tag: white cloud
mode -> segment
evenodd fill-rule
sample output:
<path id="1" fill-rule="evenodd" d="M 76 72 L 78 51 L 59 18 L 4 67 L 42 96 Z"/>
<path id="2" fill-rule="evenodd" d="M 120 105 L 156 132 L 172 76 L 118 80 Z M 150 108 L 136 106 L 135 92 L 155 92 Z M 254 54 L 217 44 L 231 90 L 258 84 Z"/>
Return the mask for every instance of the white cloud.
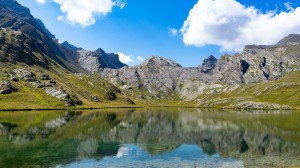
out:
<path id="1" fill-rule="evenodd" d="M 131 56 L 128 56 L 120 52 L 115 53 L 119 55 L 119 58 L 121 62 L 127 64 L 135 62 L 134 61 Z"/>
<path id="2" fill-rule="evenodd" d="M 122 9 L 126 6 L 127 2 L 128 1 L 122 0 L 117 0 L 114 2 L 114 6 L 120 7 Z"/>
<path id="3" fill-rule="evenodd" d="M 221 46 L 221 50 L 232 51 L 241 51 L 246 44 L 273 44 L 277 42 L 285 36 L 291 33 L 300 33 L 300 22 L 298 21 L 300 18 L 300 7 L 293 10 L 289 10 L 288 12 L 282 12 L 278 14 L 272 12 L 263 13 L 254 7 L 247 7 L 234 0 L 198 0 L 198 3 L 190 10 L 189 15 L 182 28 L 181 31 L 183 35 L 183 40 L 186 45 L 192 45 L 201 47 L 209 44 Z"/>
<path id="4" fill-rule="evenodd" d="M 284 4 L 285 8 L 289 11 L 294 11 L 294 7 L 293 9 L 292 4 L 291 2 L 285 2 Z"/>
<path id="5" fill-rule="evenodd" d="M 174 28 L 168 28 L 169 34 L 169 35 L 174 36 L 176 36 L 178 34 L 178 30 Z"/>
<path id="6" fill-rule="evenodd" d="M 95 17 L 100 16 L 104 16 L 110 12 L 111 12 L 113 7 L 116 6 L 122 9 L 124 8 L 127 2 L 124 0 L 50 0 L 60 5 L 60 9 L 65 14 L 62 16 L 57 17 L 58 20 L 68 22 L 72 24 L 79 24 L 84 27 L 91 26 L 89 25 L 95 24 L 96 20 Z M 46 2 L 46 0 L 36 0 L 37 3 L 42 4 Z"/>
<path id="7" fill-rule="evenodd" d="M 43 4 L 46 3 L 46 0 L 37 0 L 35 1 L 39 4 Z"/>
<path id="8" fill-rule="evenodd" d="M 138 56 L 137 59 L 138 61 L 143 62 L 144 60 L 144 58 L 140 56 Z"/>

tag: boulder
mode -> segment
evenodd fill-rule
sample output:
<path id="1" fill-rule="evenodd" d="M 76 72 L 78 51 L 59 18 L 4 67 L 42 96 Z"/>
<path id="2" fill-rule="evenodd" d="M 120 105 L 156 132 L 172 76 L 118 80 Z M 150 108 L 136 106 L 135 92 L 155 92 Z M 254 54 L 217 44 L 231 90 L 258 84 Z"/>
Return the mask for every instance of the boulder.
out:
<path id="1" fill-rule="evenodd" d="M 36 81 L 35 74 L 29 71 L 30 70 L 22 69 L 16 69 L 12 71 L 20 78 L 28 82 L 32 82 Z"/>
<path id="2" fill-rule="evenodd" d="M 36 82 L 30 82 L 30 84 L 37 88 L 42 88 L 49 87 L 53 87 L 53 85 L 52 84 L 42 83 L 38 81 L 34 81 Z"/>
<path id="3" fill-rule="evenodd" d="M 105 99 L 108 100 L 112 100 L 110 101 L 115 100 L 117 99 L 117 98 L 116 94 L 110 90 L 111 91 L 106 92 Z"/>
<path id="4" fill-rule="evenodd" d="M 98 97 L 96 96 L 92 96 L 92 100 L 96 102 L 99 102 L 100 101 Z"/>
<path id="5" fill-rule="evenodd" d="M 13 88 L 10 82 L 8 81 L 1 81 L 0 84 L 0 94 L 9 94 L 13 92 Z"/>
<path id="6" fill-rule="evenodd" d="M 17 77 L 11 77 L 10 80 L 14 82 L 18 82 L 19 81 Z"/>
<path id="7" fill-rule="evenodd" d="M 41 76 L 41 80 L 50 80 L 52 79 L 48 76 L 50 75 L 44 74 L 42 74 Z"/>
<path id="8" fill-rule="evenodd" d="M 46 88 L 45 90 L 46 94 L 50 95 L 59 99 L 66 101 L 70 100 L 70 95 L 63 90 L 57 88 L 53 88 L 54 87 L 50 88 Z"/>

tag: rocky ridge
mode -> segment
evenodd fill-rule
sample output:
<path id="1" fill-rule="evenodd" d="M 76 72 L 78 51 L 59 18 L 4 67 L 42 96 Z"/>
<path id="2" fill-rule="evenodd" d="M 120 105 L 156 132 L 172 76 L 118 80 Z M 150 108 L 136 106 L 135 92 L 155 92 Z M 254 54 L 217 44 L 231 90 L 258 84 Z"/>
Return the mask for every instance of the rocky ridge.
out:
<path id="1" fill-rule="evenodd" d="M 242 53 L 233 55 L 224 55 L 217 59 L 212 56 L 204 60 L 203 64 L 196 68 L 184 68 L 174 61 L 160 57 L 152 57 L 137 66 L 118 69 L 105 69 L 101 71 L 100 76 L 108 80 L 112 83 L 126 90 L 135 89 L 141 90 L 144 89 L 149 92 L 148 98 L 171 98 L 174 93 L 184 100 L 192 100 L 204 93 L 211 94 L 226 92 L 230 92 L 245 84 L 258 83 L 263 82 L 274 81 L 291 72 L 299 70 L 300 66 L 300 46 L 292 34 L 293 38 L 286 37 L 285 43 L 289 43 L 289 45 L 282 45 L 260 46 L 256 45 L 246 46 Z M 290 44 L 289 40 L 290 40 L 294 43 Z M 298 42 L 300 43 L 300 38 Z M 146 97 L 142 95 L 141 97 Z"/>
<path id="2" fill-rule="evenodd" d="M 79 67 L 89 72 L 96 72 L 104 68 L 109 68 L 116 69 L 121 68 L 128 65 L 123 63 L 119 60 L 119 56 L 116 54 L 111 53 L 107 53 L 103 50 L 102 49 L 98 49 L 95 51 L 90 51 L 79 48 L 71 44 L 66 41 L 61 44 L 63 46 L 63 50 L 66 56 L 69 58 L 70 62 L 72 62 Z"/>
<path id="3" fill-rule="evenodd" d="M 58 64 L 68 70 L 74 72 L 82 72 L 83 70 L 95 72 L 101 68 L 119 68 L 127 65 L 121 63 L 117 54 L 106 54 L 103 50 L 99 49 L 95 51 L 78 52 L 74 50 L 84 50 L 67 43 L 58 44 L 58 41 L 52 33 L 48 30 L 40 19 L 37 19 L 32 16 L 29 9 L 21 5 L 16 0 L 2 0 L 0 3 L 0 28 L 2 28 L 0 39 L 0 43 L 3 47 L 0 48 L 0 61 L 9 62 L 15 64 L 18 62 L 23 62 L 30 65 L 38 65 L 48 69 L 52 65 Z M 92 69 L 88 66 L 94 67 Z M 10 32 L 16 32 L 14 33 L 8 33 Z"/>
<path id="4" fill-rule="evenodd" d="M 138 66 L 130 67 L 126 67 L 119 69 L 104 69 L 100 74 L 102 78 L 108 79 L 112 83 L 119 86 L 125 90 L 138 89 L 145 89 L 151 94 L 145 95 L 139 95 L 143 98 L 170 98 L 172 94 L 176 98 L 175 92 L 181 92 L 193 83 L 188 82 L 188 79 L 196 79 L 192 82 L 199 81 L 200 84 L 199 78 L 204 83 L 206 82 L 211 84 L 218 81 L 212 78 L 207 74 L 201 73 L 199 69 L 195 68 L 184 68 L 177 63 L 171 60 L 165 58 L 159 57 L 151 57 Z"/>

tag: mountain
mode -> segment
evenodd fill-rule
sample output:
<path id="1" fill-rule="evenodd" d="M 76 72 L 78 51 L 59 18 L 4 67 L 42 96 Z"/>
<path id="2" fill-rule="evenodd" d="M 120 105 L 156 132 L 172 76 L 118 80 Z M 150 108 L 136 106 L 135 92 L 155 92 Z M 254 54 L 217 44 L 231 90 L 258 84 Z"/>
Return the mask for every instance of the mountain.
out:
<path id="1" fill-rule="evenodd" d="M 170 99 L 178 99 L 179 95 L 180 97 L 186 96 L 191 97 L 200 95 L 197 91 L 191 94 L 193 88 L 203 85 L 207 82 L 208 83 L 218 82 L 217 80 L 213 79 L 210 75 L 203 73 L 197 68 L 184 68 L 177 63 L 171 60 L 164 58 L 155 56 L 146 60 L 138 66 L 121 68 L 122 69 L 105 69 L 100 72 L 101 77 L 110 81 L 117 86 L 127 89 L 137 89 L 141 91 L 138 97 L 145 99 L 161 98 Z"/>
<path id="2" fill-rule="evenodd" d="M 300 44 L 300 35 L 298 34 L 291 34 L 289 35 L 283 39 L 279 41 L 276 45 L 295 45 Z"/>
<path id="3" fill-rule="evenodd" d="M 64 60 L 65 60 L 64 54 L 60 50 L 57 43 L 49 36 L 50 34 L 41 22 L 33 17 L 30 13 L 29 9 L 20 5 L 17 1 L 13 0 L 0 0 L 0 27 L 20 32 L 26 36 L 31 41 L 31 45 L 27 46 L 28 50 L 27 53 L 33 53 L 34 50 L 39 50 L 39 54 L 45 59 L 47 59 L 49 63 L 51 58 L 53 60 L 57 63 L 65 68 L 69 68 L 67 64 Z M 18 58 L 13 61 L 23 60 L 27 60 L 22 58 Z M 15 55 L 18 57 L 25 54 Z M 20 42 L 25 45 L 26 42 Z M 39 48 L 33 48 L 37 46 Z"/>
<path id="4" fill-rule="evenodd" d="M 43 30 L 50 38 L 55 39 L 55 35 L 50 32 L 45 26 L 43 22 L 39 19 L 36 18 L 35 20 L 37 21 L 42 28 Z"/>
<path id="5" fill-rule="evenodd" d="M 224 55 L 217 59 L 211 56 L 204 60 L 203 64 L 196 68 L 185 68 L 170 60 L 159 57 L 152 57 L 141 64 L 137 66 L 118 69 L 117 70 L 105 69 L 100 73 L 101 77 L 126 90 L 140 90 L 136 92 L 129 91 L 129 94 L 135 95 L 143 99 L 159 99 L 163 98 L 168 99 L 180 99 L 184 101 L 191 101 L 195 103 L 203 101 L 200 97 L 209 95 L 224 94 L 231 92 L 246 85 L 256 83 L 261 83 L 275 81 L 291 73 L 300 69 L 300 45 L 296 43 L 297 41 L 293 40 L 295 44 L 283 45 L 260 46 L 254 45 L 250 46 L 246 46 L 242 53 L 233 55 Z M 280 106 L 269 106 L 272 107 L 282 107 Z"/>
<path id="6" fill-rule="evenodd" d="M 107 54 L 101 51 L 96 51 L 92 54 L 88 51 L 86 56 L 85 52 L 74 52 L 74 50 L 82 50 L 81 48 L 77 48 L 66 42 L 60 45 L 55 37 L 44 25 L 41 20 L 34 18 L 30 13 L 29 9 L 20 5 L 17 1 L 11 0 L 2 0 L 0 3 L 0 27 L 16 31 L 19 31 L 32 41 L 33 45 L 28 46 L 28 53 L 38 53 L 47 59 L 50 58 L 63 67 L 73 72 L 78 72 L 82 71 L 81 69 L 92 71 L 96 71 L 101 68 L 119 68 L 127 65 L 120 62 L 118 57 L 114 54 Z M 13 61 L 27 60 L 22 58 L 18 58 Z M 95 68 L 86 68 L 90 65 Z M 90 60 L 95 61 L 90 63 Z M 97 57 L 96 59 L 93 57 Z"/>
<path id="7" fill-rule="evenodd" d="M 213 76 L 220 80 L 220 81 L 228 84 L 232 84 L 236 83 L 241 84 L 245 84 L 272 81 L 280 78 L 286 74 L 294 71 L 299 70 L 300 64 L 299 60 L 300 52 L 299 45 L 287 45 L 279 46 L 275 45 L 269 46 L 259 46 L 253 45 L 251 46 L 246 46 L 243 52 L 232 56 L 226 55 L 222 56 L 217 63 L 215 68 L 213 70 Z"/>
<path id="8" fill-rule="evenodd" d="M 218 108 L 254 108 L 281 109 L 300 108 L 299 100 L 300 76 L 300 35 L 292 34 L 284 38 L 275 45 L 250 45 L 245 47 L 242 53 L 231 55 L 223 55 L 218 59 L 210 55 L 202 64 L 196 67 L 186 68 L 171 60 L 157 56 L 151 57 L 139 65 L 130 67 L 120 61 L 119 56 L 113 53 L 107 53 L 101 48 L 94 51 L 85 50 L 66 42 L 59 44 L 53 35 L 40 20 L 34 18 L 28 9 L 11 0 L 1 0 L 0 6 L 0 109 L 8 109 L 12 106 L 19 109 L 26 107 L 31 109 L 42 108 L 61 108 L 65 106 L 80 106 L 84 108 L 118 106 L 126 107 L 155 105 L 211 107 Z"/>
<path id="9" fill-rule="evenodd" d="M 62 49 L 67 57 L 68 60 L 79 67 L 89 72 L 96 72 L 104 68 L 109 68 L 116 69 L 121 68 L 128 65 L 125 64 L 121 62 L 118 55 L 113 53 L 107 53 L 103 50 L 100 48 L 95 51 L 91 51 L 82 49 L 75 46 L 67 42 L 64 42 L 60 45 L 62 45 Z"/>
<path id="10" fill-rule="evenodd" d="M 60 44 L 62 45 L 62 46 L 72 51 L 84 50 L 81 48 L 79 48 L 71 44 L 67 41 L 64 42 Z"/>
<path id="11" fill-rule="evenodd" d="M 78 72 L 85 73 L 86 71 L 78 65 L 76 61 L 77 53 L 69 49 L 58 43 L 54 35 L 52 35 L 40 20 L 34 18 L 30 13 L 29 9 L 20 5 L 17 1 L 9 0 L 0 0 L 0 84 L 0 109 L 16 109 L 63 108 L 67 106 L 97 107 L 102 106 L 102 103 L 107 104 L 119 105 L 134 104 L 132 100 L 125 95 L 122 95 L 119 89 L 96 76 L 92 76 L 89 74 L 73 74 Z M 119 60 L 118 56 L 114 54 L 107 54 L 102 50 L 98 50 L 94 52 L 98 60 L 97 64 L 113 68 L 122 65 Z"/>

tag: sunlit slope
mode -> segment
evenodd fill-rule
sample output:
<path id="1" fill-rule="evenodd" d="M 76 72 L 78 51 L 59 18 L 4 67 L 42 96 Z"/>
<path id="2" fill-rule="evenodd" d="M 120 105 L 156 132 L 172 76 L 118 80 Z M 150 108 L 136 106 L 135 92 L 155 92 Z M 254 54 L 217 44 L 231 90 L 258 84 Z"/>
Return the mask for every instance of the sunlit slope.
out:
<path id="1" fill-rule="evenodd" d="M 280 79 L 276 81 L 245 85 L 233 91 L 228 93 L 214 94 L 205 94 L 198 97 L 195 101 L 199 106 L 206 107 L 212 107 L 235 108 L 288 108 L 300 108 L 300 71 L 296 71 L 286 75 Z"/>

